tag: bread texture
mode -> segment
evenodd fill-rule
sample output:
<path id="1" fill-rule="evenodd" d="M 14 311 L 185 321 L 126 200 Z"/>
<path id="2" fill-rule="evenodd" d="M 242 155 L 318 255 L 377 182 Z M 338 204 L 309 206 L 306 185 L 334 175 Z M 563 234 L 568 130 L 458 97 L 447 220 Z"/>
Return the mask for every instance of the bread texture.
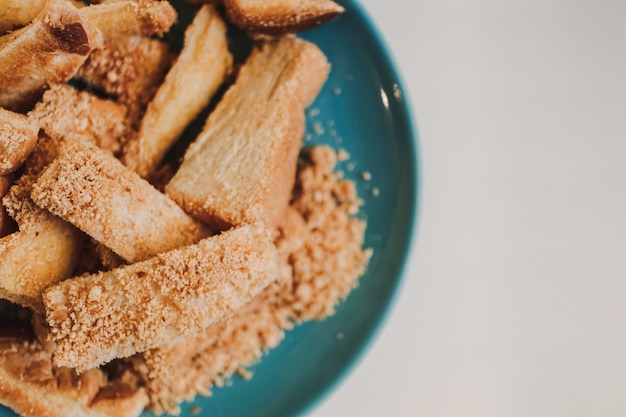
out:
<path id="1" fill-rule="evenodd" d="M 130 262 L 145 260 L 158 253 L 196 242 L 210 233 L 204 226 L 191 218 L 173 201 L 125 166 L 110 154 L 94 146 L 77 142 L 64 145 L 58 157 L 47 167 L 34 184 L 31 197 L 37 204 L 74 225 Z"/>
<path id="2" fill-rule="evenodd" d="M 166 188 L 166 192 L 190 214 L 217 230 L 223 230 L 232 226 L 263 221 L 270 228 L 274 228 L 285 210 L 294 184 L 298 153 L 301 146 L 305 123 L 304 110 L 315 98 L 327 77 L 330 67 L 323 53 L 312 43 L 293 37 L 285 37 L 263 43 L 255 49 L 240 71 L 236 82 L 226 93 L 208 119 L 202 132 L 189 147 L 179 169 Z"/>
<path id="3" fill-rule="evenodd" d="M 142 121 L 139 133 L 129 141 L 124 150 L 123 160 L 125 164 L 145 178 L 155 172 L 166 153 L 187 127 L 207 105 L 231 69 L 233 59 L 228 47 L 228 40 L 226 36 L 226 25 L 217 11 L 211 6 L 205 5 L 197 13 L 193 21 L 186 29 L 183 49 L 150 104 Z"/>
<path id="4" fill-rule="evenodd" d="M 177 14 L 173 6 L 167 1 L 143 0 L 106 0 L 98 4 L 91 5 L 80 9 L 81 14 L 100 30 L 105 40 L 115 39 L 121 36 L 140 35 L 147 35 L 162 36 L 169 31 L 172 25 L 176 22 Z"/>
<path id="5" fill-rule="evenodd" d="M 29 196 L 31 188 L 31 179 L 23 176 L 11 188 L 2 201 L 9 214 L 18 222 L 19 230 L 0 239 L 0 297 L 21 305 L 41 310 L 41 294 L 43 289 L 54 283 L 71 276 L 78 261 L 78 257 L 83 241 L 83 235 L 77 229 L 34 204 Z"/>
<path id="6" fill-rule="evenodd" d="M 0 107 L 0 177 L 16 171 L 26 159 L 34 147 L 37 141 L 39 128 L 33 119 L 21 114 L 9 111 Z"/>
<path id="7" fill-rule="evenodd" d="M 88 22 L 70 2 L 62 0 L 49 0 L 45 7 L 29 25 L 16 31 L 0 37 L 0 68 L 4 68 L 0 76 L 0 106 L 10 110 L 22 112 L 28 111 L 49 85 L 67 82 L 84 62 L 91 51 L 102 43 L 100 31 Z"/>
<path id="8" fill-rule="evenodd" d="M 331 0 L 223 0 L 224 6 L 229 20 L 242 29 L 250 33 L 275 36 L 299 32 L 317 27 L 338 16 L 344 12 L 344 8 Z"/>
<path id="9" fill-rule="evenodd" d="M 169 343 L 198 331 L 225 318 L 259 293 L 277 277 L 277 254 L 269 231 L 259 225 L 238 228 L 204 240 L 196 244 L 161 254 L 149 260 L 93 275 L 70 279 L 48 289 L 43 296 L 47 321 L 51 329 L 51 336 L 56 345 L 55 354 L 55 365 L 87 370 L 116 358 L 122 358 Z"/>
<path id="10" fill-rule="evenodd" d="M 114 154 L 121 152 L 122 140 L 128 128 L 126 123 L 127 117 L 127 107 L 112 100 L 100 98 L 86 91 L 79 91 L 68 85 L 54 85 L 44 93 L 41 101 L 37 103 L 31 115 L 47 135 L 56 138 L 64 138 L 70 135 L 74 135 Z"/>
<path id="11" fill-rule="evenodd" d="M 0 341 L 0 402 L 24 417 L 130 417 L 139 416 L 146 405 L 148 400 L 144 390 L 140 389 L 125 390 L 117 389 L 117 398 L 107 397 L 107 392 L 119 387 L 120 383 L 110 383 L 103 372 L 97 369 L 78 375 L 73 370 L 54 368 L 52 364 L 52 355 L 37 341 L 14 336 L 6 337 L 6 329 Z"/>

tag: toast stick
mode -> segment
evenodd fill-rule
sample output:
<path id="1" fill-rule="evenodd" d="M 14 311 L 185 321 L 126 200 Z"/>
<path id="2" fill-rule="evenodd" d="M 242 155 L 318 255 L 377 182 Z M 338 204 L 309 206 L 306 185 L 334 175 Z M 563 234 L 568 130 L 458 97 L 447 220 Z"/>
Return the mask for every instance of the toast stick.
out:
<path id="1" fill-rule="evenodd" d="M 128 392 L 120 392 L 119 398 L 112 398 L 102 394 L 115 387 L 115 383 L 107 383 L 106 378 L 102 371 L 95 369 L 79 375 L 68 369 L 53 368 L 51 353 L 45 350 L 37 341 L 18 340 L 0 340 L 0 403 L 7 406 L 24 417 L 126 417 L 139 416 L 147 403 L 147 397 L 143 389 L 125 390 Z"/>
<path id="2" fill-rule="evenodd" d="M 196 242 L 210 233 L 207 229 L 183 212 L 177 204 L 125 166 L 111 155 L 93 145 L 78 143 L 69 143 L 63 146 L 58 157 L 46 168 L 33 185 L 31 197 L 37 204 L 74 225 L 130 262 L 144 260 L 158 253 Z"/>
<path id="3" fill-rule="evenodd" d="M 118 36 L 112 39 L 105 39 L 103 48 L 93 51 L 85 63 L 78 71 L 77 77 L 88 85 L 106 93 L 128 108 L 128 120 L 133 129 L 137 129 L 148 104 L 164 79 L 166 71 L 170 67 L 174 54 L 170 51 L 169 44 L 162 40 L 141 36 Z"/>
<path id="4" fill-rule="evenodd" d="M 38 102 L 31 114 L 37 121 L 40 127 L 51 137 L 62 138 L 71 134 L 80 136 L 82 140 L 86 140 L 114 154 L 119 153 L 122 139 L 127 130 L 126 122 L 127 112 L 126 106 L 110 100 L 102 99 L 86 91 L 79 91 L 68 85 L 55 85 L 44 93 L 42 100 Z"/>
<path id="5" fill-rule="evenodd" d="M 2 199 L 9 213 L 17 222 L 20 230 L 4 237 L 0 241 L 0 297 L 25 306 L 41 309 L 41 294 L 44 288 L 70 276 L 78 261 L 79 250 L 83 242 L 83 235 L 76 228 L 37 206 L 30 199 L 30 178 L 22 177 L 10 189 L 8 195 Z"/>
<path id="6" fill-rule="evenodd" d="M 167 33 L 178 17 L 176 11 L 168 1 L 155 1 L 147 0 L 129 1 L 108 1 L 88 6 L 80 9 L 80 13 L 101 31 L 104 39 L 113 39 L 121 36 L 136 35 L 152 35 L 161 36 Z"/>
<path id="7" fill-rule="evenodd" d="M 138 134 L 129 141 L 125 148 L 122 159 L 125 164 L 145 178 L 154 172 L 171 146 L 189 124 L 209 102 L 231 69 L 233 59 L 228 49 L 228 41 L 226 37 L 226 26 L 217 11 L 212 6 L 203 6 L 197 13 L 194 19 L 186 30 L 183 49 L 147 109 Z"/>
<path id="8" fill-rule="evenodd" d="M 49 85 L 68 81 L 85 61 L 91 50 L 100 45 L 102 41 L 100 31 L 90 24 L 71 3 L 63 0 L 49 0 L 45 7 L 29 25 L 12 33 L 0 37 L 0 66 L 3 70 L 0 76 L 0 106 L 11 110 L 23 112 L 29 110 Z"/>
<path id="9" fill-rule="evenodd" d="M 319 26 L 344 12 L 344 8 L 331 0 L 223 0 L 224 6 L 229 20 L 238 27 L 250 33 L 275 36 L 307 30 Z"/>
<path id="10" fill-rule="evenodd" d="M 259 225 L 250 225 L 229 231 L 188 246 L 158 255 L 148 260 L 97 274 L 67 280 L 46 290 L 43 296 L 47 321 L 51 328 L 51 336 L 56 344 L 54 364 L 84 370 L 89 369 L 116 358 L 129 356 L 180 339 L 223 319 L 259 293 L 277 277 L 277 255 L 270 232 Z"/>
<path id="11" fill-rule="evenodd" d="M 0 176 L 6 175 L 16 170 L 26 159 L 34 147 L 37 141 L 37 136 L 39 129 L 35 122 L 27 116 L 0 108 Z"/>
<path id="12" fill-rule="evenodd" d="M 47 0 L 0 0 L 0 34 L 4 34 L 8 31 L 14 30 L 30 23 L 43 8 Z"/>
<path id="13" fill-rule="evenodd" d="M 166 187 L 166 192 L 189 213 L 215 229 L 223 230 L 233 225 L 264 221 L 270 229 L 276 226 L 286 207 L 294 184 L 297 159 L 304 130 L 304 108 L 312 102 L 328 75 L 329 65 L 323 53 L 312 43 L 292 37 L 285 37 L 264 43 L 257 47 L 241 69 L 236 82 L 226 93 L 210 116 L 203 130 L 187 150 L 179 170 Z"/>

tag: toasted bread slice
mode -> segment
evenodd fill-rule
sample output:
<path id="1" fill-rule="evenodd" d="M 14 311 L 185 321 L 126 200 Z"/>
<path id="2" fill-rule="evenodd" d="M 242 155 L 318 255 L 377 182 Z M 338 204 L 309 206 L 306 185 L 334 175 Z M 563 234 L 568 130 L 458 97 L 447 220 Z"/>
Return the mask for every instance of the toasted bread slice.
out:
<path id="1" fill-rule="evenodd" d="M 62 148 L 58 157 L 47 167 L 34 184 L 31 198 L 41 207 L 71 223 L 130 262 L 146 259 L 156 254 L 195 242 L 208 235 L 209 231 L 182 211 L 177 204 L 125 166 L 116 158 L 95 146 L 81 143 L 68 143 Z"/>
<path id="2" fill-rule="evenodd" d="M 11 68 L 2 72 L 0 76 L 0 106 L 11 110 L 23 112 L 29 110 L 49 85 L 68 81 L 85 61 L 91 50 L 100 45 L 102 41 L 100 32 L 84 18 L 70 2 L 62 0 L 49 0 L 44 8 L 31 24 L 17 31 L 0 37 L 0 68 Z"/>
<path id="3" fill-rule="evenodd" d="M 140 35 L 147 35 L 162 36 L 169 31 L 172 25 L 176 22 L 177 14 L 173 6 L 167 1 L 141 0 L 110 0 L 79 9 L 80 13 L 101 31 L 105 39 L 114 39 L 121 36 Z"/>
<path id="4" fill-rule="evenodd" d="M 225 9 L 229 19 L 233 24 L 250 33 L 276 36 L 288 33 L 294 33 L 314 28 L 336 17 L 344 12 L 344 8 L 331 0 L 223 0 Z"/>
<path id="5" fill-rule="evenodd" d="M 328 75 L 329 65 L 323 53 L 312 43 L 293 37 L 285 37 L 258 45 L 240 71 L 235 85 L 230 88 L 210 116 L 203 130 L 187 150 L 179 170 L 166 187 L 166 192 L 189 213 L 216 229 L 225 229 L 231 226 L 262 221 L 270 228 L 274 228 L 285 210 L 294 184 L 297 159 L 304 131 L 304 109 L 316 96 Z"/>
<path id="6" fill-rule="evenodd" d="M 76 228 L 37 206 L 30 199 L 31 179 L 23 176 L 11 188 L 9 192 L 2 200 L 9 214 L 18 222 L 19 230 L 0 239 L 0 297 L 25 306 L 41 309 L 41 294 L 44 288 L 70 276 L 75 268 L 83 241 L 83 235 Z"/>
<path id="7" fill-rule="evenodd" d="M 68 369 L 55 368 L 52 363 L 52 355 L 36 341 L 22 340 L 18 338 L 4 336 L 0 342 L 0 403 L 10 408 L 24 417 L 128 417 L 139 416 L 147 403 L 147 397 L 143 389 L 132 389 L 128 387 L 122 387 L 119 381 L 108 382 L 104 373 L 97 369 L 79 375 Z M 116 397 L 111 396 L 116 393 Z"/>
<path id="8" fill-rule="evenodd" d="M 112 39 L 105 39 L 103 48 L 93 51 L 85 63 L 78 71 L 77 77 L 89 86 L 105 93 L 128 108 L 128 123 L 133 129 L 137 129 L 148 104 L 156 92 L 173 60 L 174 55 L 165 41 L 143 36 L 118 36 Z"/>
<path id="9" fill-rule="evenodd" d="M 257 225 L 243 227 L 203 240 L 198 243 L 158 255 L 154 258 L 99 274 L 70 279 L 48 289 L 43 295 L 47 321 L 51 328 L 51 336 L 56 344 L 55 359 L 56 366 L 65 366 L 82 370 L 90 369 L 115 358 L 123 358 L 185 337 L 225 318 L 259 293 L 276 278 L 277 270 L 276 250 L 269 231 Z"/>
<path id="10" fill-rule="evenodd" d="M 0 35 L 5 34 L 6 32 L 14 30 L 26 25 L 32 21 L 43 8 L 47 0 L 0 0 Z"/>
<path id="11" fill-rule="evenodd" d="M 21 114 L 13 112 L 0 108 L 0 176 L 6 175 L 16 170 L 26 159 L 36 144 L 38 135 L 39 128 L 35 122 L 30 118 Z"/>
<path id="12" fill-rule="evenodd" d="M 99 147 L 115 154 L 119 153 L 121 149 L 121 141 L 127 130 L 126 122 L 127 110 L 125 106 L 110 100 L 102 99 L 88 92 L 81 92 L 68 85 L 55 85 L 44 93 L 42 100 L 38 102 L 31 114 L 37 121 L 40 127 L 51 137 L 62 138 L 71 134 L 80 136 L 82 140 L 86 140 L 95 144 Z"/>
<path id="13" fill-rule="evenodd" d="M 184 45 L 182 51 L 149 105 L 138 134 L 129 141 L 124 150 L 123 160 L 125 164 L 145 178 L 153 174 L 169 149 L 191 121 L 195 119 L 200 112 L 208 103 L 231 69 L 233 60 L 228 48 L 228 41 L 226 35 L 226 26 L 219 14 L 212 6 L 203 6 L 197 13 L 193 21 L 186 30 Z"/>

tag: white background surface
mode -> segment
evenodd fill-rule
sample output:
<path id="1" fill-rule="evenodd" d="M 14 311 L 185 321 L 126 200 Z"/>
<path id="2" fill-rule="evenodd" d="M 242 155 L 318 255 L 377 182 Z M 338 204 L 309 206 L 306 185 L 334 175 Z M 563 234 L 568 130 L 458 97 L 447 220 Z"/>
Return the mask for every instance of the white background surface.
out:
<path id="1" fill-rule="evenodd" d="M 574 416 L 626 417 L 626 1 L 562 0 L 412 0 L 362 0 L 394 55 L 414 107 L 421 139 L 422 194 L 418 236 L 399 299 L 379 337 L 344 383 L 312 413 L 313 417 L 362 416 L 499 416 Z"/>

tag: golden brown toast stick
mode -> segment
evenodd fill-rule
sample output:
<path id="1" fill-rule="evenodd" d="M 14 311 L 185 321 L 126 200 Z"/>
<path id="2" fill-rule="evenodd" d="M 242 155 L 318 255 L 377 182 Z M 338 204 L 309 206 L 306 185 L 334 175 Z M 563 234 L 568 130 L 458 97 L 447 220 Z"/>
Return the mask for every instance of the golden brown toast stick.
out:
<path id="1" fill-rule="evenodd" d="M 152 35 L 161 36 L 168 31 L 177 19 L 177 13 L 171 4 L 167 1 L 157 1 L 145 0 L 129 1 L 108 1 L 86 7 L 80 9 L 80 13 L 92 23 L 100 29 L 105 39 L 111 39 L 122 36 L 135 35 Z"/>
<path id="2" fill-rule="evenodd" d="M 314 28 L 336 17 L 344 12 L 344 8 L 331 0 L 223 0 L 226 12 L 230 21 L 240 28 L 253 34 L 273 35 L 274 36 L 298 32 Z"/>
<path id="3" fill-rule="evenodd" d="M 104 47 L 93 51 L 83 66 L 79 70 L 76 76 L 87 84 L 104 92 L 128 108 L 129 124 L 136 130 L 148 104 L 162 82 L 173 58 L 173 54 L 165 41 L 142 36 L 118 36 L 111 39 L 105 39 Z"/>
<path id="4" fill-rule="evenodd" d="M 37 121 L 40 127 L 51 137 L 62 138 L 72 134 L 81 136 L 81 140 L 86 140 L 95 144 L 99 147 L 115 154 L 121 150 L 121 141 L 127 129 L 126 123 L 127 111 L 125 106 L 110 100 L 101 99 L 90 93 L 83 91 L 81 92 L 68 85 L 55 85 L 44 93 L 42 100 L 38 102 L 31 114 Z"/>
<path id="5" fill-rule="evenodd" d="M 150 104 L 142 121 L 140 131 L 125 147 L 123 158 L 124 163 L 143 177 L 147 177 L 154 172 L 171 146 L 182 133 L 188 124 L 206 107 L 232 66 L 232 57 L 228 49 L 228 41 L 226 37 L 226 26 L 217 11 L 212 6 L 203 6 L 197 13 L 193 21 L 186 30 L 183 49 Z"/>
<path id="6" fill-rule="evenodd" d="M 44 8 L 31 24 L 17 31 L 0 37 L 0 68 L 8 68 L 0 74 L 0 106 L 11 110 L 23 112 L 29 110 L 45 89 L 51 84 L 67 82 L 84 62 L 91 50 L 102 44 L 100 31 L 81 15 L 76 7 L 64 0 L 49 0 Z"/>
<path id="7" fill-rule="evenodd" d="M 20 230 L 4 237 L 0 241 L 0 297 L 22 305 L 40 308 L 42 290 L 48 286 L 70 276 L 76 266 L 83 240 L 83 235 L 76 228 L 37 206 L 29 199 L 30 188 L 29 179 L 23 177 L 11 188 L 8 195 L 2 199 L 10 214 L 17 222 Z"/>
<path id="8" fill-rule="evenodd" d="M 271 228 L 275 227 L 287 206 L 294 182 L 297 160 L 304 129 L 304 108 L 314 99 L 327 77 L 329 65 L 323 53 L 312 43 L 292 37 L 285 37 L 278 40 L 264 43 L 257 47 L 240 71 L 235 85 L 230 88 L 210 116 L 203 130 L 186 152 L 181 166 L 166 188 L 166 192 L 189 213 L 216 229 L 263 220 Z"/>
<path id="9" fill-rule="evenodd" d="M 30 23 L 34 19 L 44 6 L 47 0 L 0 0 L 0 35 Z"/>
<path id="10" fill-rule="evenodd" d="M 51 336 L 56 344 L 55 361 L 56 365 L 86 370 L 120 357 L 125 357 L 169 343 L 202 329 L 226 317 L 260 292 L 276 278 L 277 270 L 276 250 L 270 232 L 258 224 L 232 230 L 185 247 L 161 254 L 151 259 L 98 274 L 71 279 L 49 288 L 43 295 L 47 321 L 51 328 Z"/>
<path id="11" fill-rule="evenodd" d="M 0 176 L 6 175 L 16 170 L 26 159 L 36 144 L 39 128 L 35 122 L 30 118 L 24 115 L 6 110 L 0 107 Z"/>
<path id="12" fill-rule="evenodd" d="M 196 242 L 209 234 L 208 230 L 183 212 L 179 206 L 108 153 L 92 145 L 76 143 L 70 143 L 63 147 L 58 157 L 47 167 L 34 184 L 31 197 L 37 204 L 74 225 L 130 262 L 146 259 L 158 253 Z"/>
<path id="13" fill-rule="evenodd" d="M 0 403 L 10 408 L 24 417 L 128 417 L 139 416 L 147 403 L 147 397 L 143 389 L 127 390 L 126 394 L 120 390 L 118 399 L 107 397 L 107 392 L 116 387 L 114 382 L 108 383 L 103 372 L 95 369 L 79 375 L 68 369 L 53 368 L 51 354 L 35 341 L 17 340 L 0 340 Z"/>

